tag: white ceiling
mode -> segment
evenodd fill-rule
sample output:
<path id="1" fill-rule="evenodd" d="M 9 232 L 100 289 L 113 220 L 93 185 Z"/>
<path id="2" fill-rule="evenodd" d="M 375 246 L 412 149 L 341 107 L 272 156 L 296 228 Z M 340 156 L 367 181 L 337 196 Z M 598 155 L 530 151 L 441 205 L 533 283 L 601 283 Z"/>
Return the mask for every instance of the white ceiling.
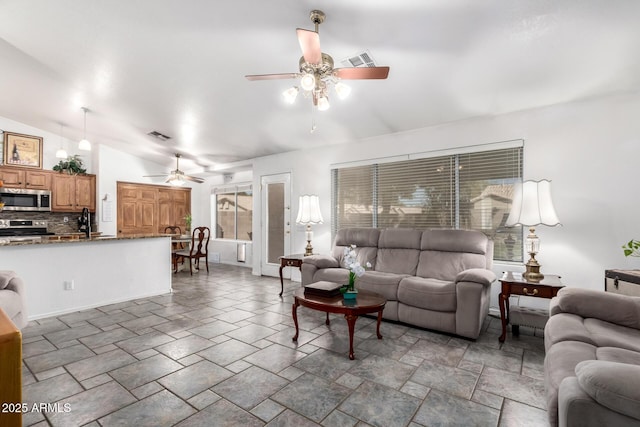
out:
<path id="1" fill-rule="evenodd" d="M 206 167 L 292 150 L 339 143 L 477 116 L 483 116 L 640 89 L 640 0 L 315 0 L 252 0 L 228 2 L 205 0 L 0 0 L 0 115 L 57 134 L 65 124 L 65 137 L 82 138 L 83 106 L 88 107 L 87 132 L 90 140 L 173 167 L 176 151 Z M 378 64 L 392 67 L 387 80 L 349 81 L 353 93 L 345 102 L 335 99 L 327 112 L 313 112 L 310 100 L 299 97 L 294 105 L 283 104 L 281 92 L 295 83 L 291 80 L 247 81 L 244 75 L 296 72 L 300 53 L 295 28 L 314 29 L 308 15 L 311 9 L 322 9 L 328 17 L 320 29 L 321 48 L 337 62 L 368 49 Z M 173 138 L 165 143 L 145 135 L 155 129 Z M 318 130 L 309 132 L 314 117 Z"/>

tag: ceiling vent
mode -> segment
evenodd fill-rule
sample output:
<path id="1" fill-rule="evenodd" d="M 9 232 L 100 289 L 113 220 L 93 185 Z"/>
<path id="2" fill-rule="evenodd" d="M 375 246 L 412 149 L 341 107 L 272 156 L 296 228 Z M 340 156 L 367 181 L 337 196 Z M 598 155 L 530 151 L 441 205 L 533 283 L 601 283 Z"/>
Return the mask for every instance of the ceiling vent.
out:
<path id="1" fill-rule="evenodd" d="M 166 141 L 172 138 L 168 136 L 157 131 L 152 131 L 148 133 L 148 135 L 153 137 L 162 141 Z"/>
<path id="2" fill-rule="evenodd" d="M 342 65 L 348 67 L 376 67 L 376 64 L 369 51 L 365 49 L 365 51 L 348 58 L 341 61 Z"/>

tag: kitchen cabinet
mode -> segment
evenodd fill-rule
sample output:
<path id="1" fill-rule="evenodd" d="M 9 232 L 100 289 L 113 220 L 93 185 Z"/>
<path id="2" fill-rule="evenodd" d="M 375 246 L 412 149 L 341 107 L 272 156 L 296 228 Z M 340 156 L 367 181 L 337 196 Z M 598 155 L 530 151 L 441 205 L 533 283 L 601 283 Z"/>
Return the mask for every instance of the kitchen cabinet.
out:
<path id="1" fill-rule="evenodd" d="M 190 211 L 191 202 L 190 197 L 190 192 L 182 188 L 163 188 L 158 190 L 158 225 L 157 232 L 163 233 L 166 227 L 171 226 L 179 226 L 183 232 L 186 232 L 186 226 L 185 217 Z"/>
<path id="2" fill-rule="evenodd" d="M 184 216 L 191 211 L 191 188 L 177 188 L 157 185 L 117 182 L 118 235 L 151 234 L 164 233 L 165 227 L 177 225 L 185 232 L 185 225 Z"/>
<path id="3" fill-rule="evenodd" d="M 15 188 L 23 188 L 32 189 L 51 190 L 51 178 L 54 173 L 53 171 L 37 170 L 30 170 L 26 168 L 10 167 L 0 167 L 0 178 L 4 183 L 4 187 Z"/>
<path id="4" fill-rule="evenodd" d="M 90 212 L 95 212 L 96 208 L 96 175 L 70 175 L 62 173 L 54 173 L 52 176 L 52 212 L 81 212 L 84 207 L 88 208 Z"/>

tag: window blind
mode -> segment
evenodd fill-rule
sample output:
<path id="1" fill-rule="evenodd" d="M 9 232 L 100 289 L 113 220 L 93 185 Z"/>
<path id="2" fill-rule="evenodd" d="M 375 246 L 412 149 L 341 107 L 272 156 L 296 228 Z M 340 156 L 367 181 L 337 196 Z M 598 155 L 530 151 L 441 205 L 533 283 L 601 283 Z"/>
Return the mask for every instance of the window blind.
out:
<path id="1" fill-rule="evenodd" d="M 505 149 L 459 153 L 393 162 L 333 169 L 332 223 L 334 236 L 338 229 L 350 227 L 407 228 L 424 229 L 455 228 L 480 230 L 494 241 L 494 259 L 518 261 L 522 260 L 522 234 L 520 229 L 515 227 L 506 228 L 504 224 L 510 210 L 514 184 L 522 179 L 522 146 Z"/>

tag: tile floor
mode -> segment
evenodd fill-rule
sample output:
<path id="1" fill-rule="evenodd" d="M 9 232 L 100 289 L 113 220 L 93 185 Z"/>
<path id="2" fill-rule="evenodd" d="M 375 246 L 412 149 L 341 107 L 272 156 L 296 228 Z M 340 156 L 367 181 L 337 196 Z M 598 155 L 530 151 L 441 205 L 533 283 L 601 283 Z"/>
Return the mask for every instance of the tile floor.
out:
<path id="1" fill-rule="evenodd" d="M 375 319 L 362 316 L 356 323 L 356 360 L 349 361 L 346 320 L 334 314 L 330 326 L 325 326 L 325 315 L 300 306 L 298 314 L 301 331 L 298 344 L 292 342 L 294 327 L 291 315 L 292 290 L 300 284 L 287 282 L 283 299 L 279 297 L 279 279 L 252 276 L 250 269 L 212 264 L 209 275 L 180 273 L 174 276 L 173 294 L 110 305 L 32 322 L 23 332 L 23 354 L 24 398 L 28 405 L 50 403 L 50 408 L 24 414 L 24 425 L 49 426 L 288 426 L 543 426 L 547 425 L 543 381 L 543 340 L 521 328 L 521 338 L 508 337 L 504 345 L 498 345 L 499 319 L 489 317 L 479 340 L 473 341 L 388 322 L 382 324 L 383 341 L 375 338 Z"/>

